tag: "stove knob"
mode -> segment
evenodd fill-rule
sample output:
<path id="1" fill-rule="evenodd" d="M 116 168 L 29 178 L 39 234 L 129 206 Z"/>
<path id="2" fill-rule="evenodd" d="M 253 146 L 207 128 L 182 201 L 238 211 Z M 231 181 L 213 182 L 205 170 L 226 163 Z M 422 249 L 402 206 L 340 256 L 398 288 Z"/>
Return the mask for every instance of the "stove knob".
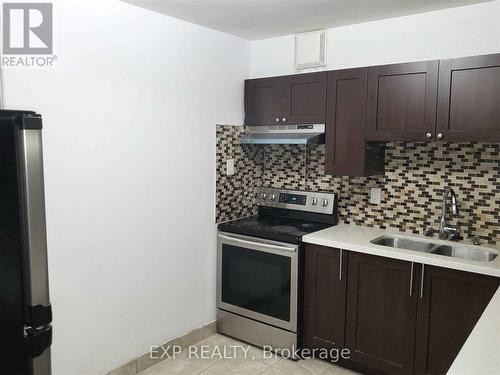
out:
<path id="1" fill-rule="evenodd" d="M 328 200 L 324 199 L 322 202 L 322 206 L 325 207 L 329 206 L 328 205 Z"/>
<path id="2" fill-rule="evenodd" d="M 276 196 L 275 194 L 271 194 L 270 197 L 270 198 L 273 202 L 274 200 L 275 202 Z"/>
<path id="3" fill-rule="evenodd" d="M 262 201 L 263 200 L 266 200 L 267 196 L 267 194 L 265 193 L 261 193 L 260 197 Z"/>
<path id="4" fill-rule="evenodd" d="M 313 206 L 316 206 L 318 202 L 318 199 L 317 198 L 313 198 L 311 203 L 312 203 Z"/>

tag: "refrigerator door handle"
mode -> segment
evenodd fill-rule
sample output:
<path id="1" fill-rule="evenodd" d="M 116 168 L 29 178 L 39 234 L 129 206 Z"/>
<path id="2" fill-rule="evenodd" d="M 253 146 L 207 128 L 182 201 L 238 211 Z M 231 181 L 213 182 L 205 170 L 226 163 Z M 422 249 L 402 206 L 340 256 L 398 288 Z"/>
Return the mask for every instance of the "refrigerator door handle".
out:
<path id="1" fill-rule="evenodd" d="M 52 327 L 45 320 L 52 320 L 52 313 L 50 308 L 48 270 L 44 186 L 41 118 L 34 118 L 24 122 L 18 131 L 18 156 L 19 162 L 18 166 L 23 217 L 23 236 L 26 279 L 25 287 L 27 299 L 26 304 L 33 307 L 28 309 L 27 320 L 33 320 L 33 322 L 26 322 L 25 337 L 28 352 L 32 358 L 32 375 L 51 375 L 51 359 Z M 41 326 L 36 326 L 40 323 L 46 323 Z"/>
<path id="2" fill-rule="evenodd" d="M 48 268 L 46 233 L 44 185 L 42 143 L 41 130 L 26 127 L 19 130 L 19 145 L 18 149 L 19 157 L 20 192 L 23 207 L 24 245 L 26 261 L 27 303 L 30 306 L 40 305 L 46 307 L 50 305 L 49 297 Z"/>

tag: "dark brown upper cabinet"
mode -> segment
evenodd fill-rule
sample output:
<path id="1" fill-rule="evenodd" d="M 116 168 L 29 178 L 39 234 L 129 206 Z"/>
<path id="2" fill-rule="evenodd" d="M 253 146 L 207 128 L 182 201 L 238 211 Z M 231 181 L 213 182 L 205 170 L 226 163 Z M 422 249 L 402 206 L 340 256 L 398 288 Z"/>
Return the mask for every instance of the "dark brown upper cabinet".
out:
<path id="1" fill-rule="evenodd" d="M 305 74 L 249 80 L 245 80 L 245 125 L 271 125 L 298 124 L 324 124 L 326 108 L 326 72 Z"/>
<path id="2" fill-rule="evenodd" d="M 368 68 L 368 94 L 367 117 L 367 130 L 366 137 L 368 141 L 428 141 L 435 138 L 437 93 L 438 83 L 438 61 L 420 62 L 378 66 Z"/>
<path id="3" fill-rule="evenodd" d="M 312 349 L 343 349 L 345 344 L 346 293 L 347 279 L 346 274 L 347 260 L 346 253 L 341 250 L 314 245 L 307 244 L 305 248 L 305 272 L 304 295 L 304 317 L 303 346 Z"/>
<path id="4" fill-rule="evenodd" d="M 415 374 L 445 374 L 452 364 L 498 287 L 499 283 L 497 278 L 465 272 L 429 266 L 423 266 L 423 280 L 419 297 L 417 328 Z"/>
<path id="5" fill-rule="evenodd" d="M 282 112 L 283 81 L 282 77 L 273 77 L 271 78 L 266 78 L 249 80 L 245 81 L 245 125 L 271 125 L 281 122 Z"/>
<path id="6" fill-rule="evenodd" d="M 284 77 L 283 112 L 282 122 L 297 124 L 325 124 L 326 98 L 326 78 L 327 74 L 323 72 L 318 73 L 314 73 L 295 75 Z"/>
<path id="7" fill-rule="evenodd" d="M 368 68 L 363 68 L 333 71 L 328 73 L 327 103 L 325 161 L 325 170 L 327 174 L 342 176 L 367 176 L 375 174 L 384 174 L 384 160 L 385 154 L 383 144 L 367 144 L 365 136 L 366 120 L 367 82 Z"/>
<path id="8" fill-rule="evenodd" d="M 489 55 L 441 60 L 439 71 L 439 87 L 437 131 L 443 141 L 452 142 L 466 141 L 495 142 L 500 142 L 500 54 Z"/>
<path id="9" fill-rule="evenodd" d="M 409 262 L 350 252 L 349 254 L 346 339 L 347 346 L 351 352 L 351 360 L 370 369 L 372 373 L 398 374 L 412 374 L 414 363 L 415 333 L 417 306 L 418 299 L 414 289 L 416 284 L 413 276 L 415 272 L 414 265 Z"/>
<path id="10" fill-rule="evenodd" d="M 500 54 L 487 55 L 441 60 L 396 64 L 363 68 L 245 80 L 245 125 L 326 124 L 326 173 L 334 175 L 365 176 L 383 173 L 383 150 L 377 142 L 500 142 Z"/>

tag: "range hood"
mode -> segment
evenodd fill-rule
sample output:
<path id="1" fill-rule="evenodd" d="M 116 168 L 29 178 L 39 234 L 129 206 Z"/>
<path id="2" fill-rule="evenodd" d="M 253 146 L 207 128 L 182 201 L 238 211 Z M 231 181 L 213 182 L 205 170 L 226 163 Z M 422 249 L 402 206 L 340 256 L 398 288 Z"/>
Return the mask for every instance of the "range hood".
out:
<path id="1" fill-rule="evenodd" d="M 324 136 L 325 130 L 325 124 L 308 124 L 306 125 L 287 125 L 265 126 L 246 126 L 247 134 L 242 137 L 240 143 L 243 144 L 294 144 L 298 145 L 319 144 L 323 144 L 325 140 Z"/>

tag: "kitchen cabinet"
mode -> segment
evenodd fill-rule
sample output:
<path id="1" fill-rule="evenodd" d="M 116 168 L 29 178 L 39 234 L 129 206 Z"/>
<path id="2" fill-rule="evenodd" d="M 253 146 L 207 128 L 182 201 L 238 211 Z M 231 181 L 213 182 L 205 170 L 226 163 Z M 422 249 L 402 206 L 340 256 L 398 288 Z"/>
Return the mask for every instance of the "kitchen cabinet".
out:
<path id="1" fill-rule="evenodd" d="M 351 359 L 342 365 L 367 373 L 400 374 L 445 374 L 451 365 L 499 286 L 498 278 L 468 272 L 459 271 L 366 254 L 307 244 L 305 250 L 304 313 L 303 336 L 303 346 L 312 349 L 350 348 Z"/>
<path id="2" fill-rule="evenodd" d="M 367 176 L 381 173 L 383 166 L 383 149 L 380 142 L 500 142 L 500 54 L 386 65 L 362 68 L 245 80 L 245 125 L 326 124 L 326 172 L 333 175 Z"/>
<path id="3" fill-rule="evenodd" d="M 281 77 L 273 77 L 271 78 L 266 78 L 249 80 L 245 81 L 245 124 L 250 125 L 271 125 L 281 122 L 283 85 L 283 81 Z"/>
<path id="4" fill-rule="evenodd" d="M 376 141 L 406 141 L 410 142 L 425 141 L 468 142 L 500 142 L 500 54 L 460 58 L 372 67 L 368 71 L 368 89 L 367 140 Z"/>
<path id="5" fill-rule="evenodd" d="M 306 124 L 324 124 L 326 108 L 326 72 L 305 74 L 249 80 L 245 80 L 245 124 L 250 126 L 267 125 Z"/>
<path id="6" fill-rule="evenodd" d="M 366 116 L 367 81 L 368 69 L 363 68 L 334 71 L 328 72 L 326 130 L 325 143 L 325 170 L 327 174 L 342 176 L 367 176 L 377 174 L 383 174 L 384 168 L 385 149 L 383 144 L 367 144 L 365 136 Z"/>
<path id="7" fill-rule="evenodd" d="M 351 352 L 351 361 L 362 365 L 377 373 L 398 374 L 413 374 L 417 305 L 418 299 L 415 289 L 415 283 L 416 265 L 410 262 L 350 252 L 349 256 L 348 273 L 346 343 Z"/>
<path id="8" fill-rule="evenodd" d="M 347 254 L 342 250 L 307 244 L 305 250 L 304 318 L 303 343 L 305 347 L 323 349 L 343 348 L 345 344 L 346 292 L 346 276 Z"/>
<path id="9" fill-rule="evenodd" d="M 285 122 L 293 124 L 325 124 L 326 98 L 326 72 L 320 72 L 314 73 L 295 75 L 284 77 L 283 84 L 284 84 L 283 101 L 283 112 L 282 123 Z"/>
<path id="10" fill-rule="evenodd" d="M 500 284 L 497 278 L 465 272 L 424 265 L 422 271 L 423 278 L 421 280 L 418 310 L 415 374 L 445 374 L 448 370 Z"/>
<path id="11" fill-rule="evenodd" d="M 434 61 L 419 62 L 377 66 L 368 68 L 368 94 L 367 117 L 367 141 L 428 141 L 435 138 L 437 93 L 438 85 L 438 60 Z"/>
<path id="12" fill-rule="evenodd" d="M 488 142 L 500 142 L 500 54 L 489 55 L 441 60 L 439 70 L 439 84 L 437 130 L 440 139 L 449 142 L 465 142 L 469 141 Z"/>

